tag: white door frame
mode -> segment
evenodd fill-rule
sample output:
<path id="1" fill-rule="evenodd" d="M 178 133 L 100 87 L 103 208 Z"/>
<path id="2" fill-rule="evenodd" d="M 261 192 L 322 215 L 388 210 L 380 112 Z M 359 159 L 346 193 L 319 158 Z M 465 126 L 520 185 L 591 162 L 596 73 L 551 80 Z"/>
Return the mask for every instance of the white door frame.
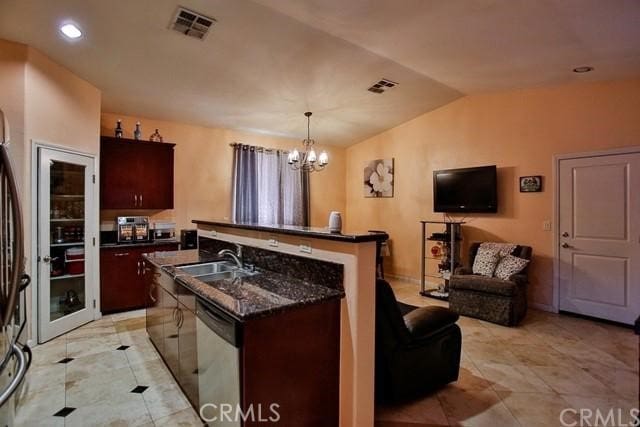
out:
<path id="1" fill-rule="evenodd" d="M 604 150 L 576 153 L 559 154 L 553 156 L 552 179 L 553 177 L 553 219 L 554 223 L 553 232 L 553 300 L 551 308 L 553 312 L 559 312 L 559 304 L 560 282 L 559 274 L 560 262 L 560 241 L 559 230 L 560 214 L 559 210 L 560 206 L 560 164 L 562 160 L 577 159 L 582 158 L 640 153 L 640 146 L 630 146 Z"/>
<path id="2" fill-rule="evenodd" d="M 93 236 L 85 235 L 85 239 L 94 238 L 96 243 L 85 257 L 89 256 L 93 258 L 94 271 L 90 276 L 86 276 L 87 281 L 86 286 L 92 286 L 96 307 L 94 311 L 94 320 L 102 317 L 100 309 L 99 242 L 99 203 L 100 197 L 99 188 L 99 162 L 96 154 L 77 150 L 61 145 L 42 140 L 31 139 L 30 178 L 30 223 L 31 238 L 30 260 L 32 282 L 30 286 L 31 300 L 31 338 L 28 345 L 33 346 L 38 345 L 39 339 L 38 328 L 39 324 L 38 293 L 38 262 L 37 258 L 38 238 L 38 152 L 40 148 L 55 150 L 64 153 L 86 156 L 93 160 L 95 177 L 95 201 L 92 213 L 95 217 L 97 226 Z M 86 216 L 91 215 L 86 212 Z"/>

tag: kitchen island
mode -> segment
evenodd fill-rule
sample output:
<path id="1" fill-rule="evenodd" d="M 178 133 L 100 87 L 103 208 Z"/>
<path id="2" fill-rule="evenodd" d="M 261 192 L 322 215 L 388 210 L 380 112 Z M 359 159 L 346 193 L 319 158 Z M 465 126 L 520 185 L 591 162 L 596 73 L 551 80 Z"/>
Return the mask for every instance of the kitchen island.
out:
<path id="1" fill-rule="evenodd" d="M 147 331 L 151 340 L 194 407 L 209 425 L 250 426 L 276 420 L 282 425 L 326 426 L 338 424 L 339 411 L 340 301 L 344 296 L 341 265 L 302 259 L 296 261 L 310 270 L 334 272 L 320 276 L 296 277 L 280 272 L 278 266 L 264 264 L 256 256 L 268 257 L 268 253 L 257 253 L 255 249 L 244 247 L 248 255 L 241 258 L 255 262 L 249 269 L 217 254 L 220 250 L 239 247 L 223 241 L 206 239 L 199 250 L 149 253 L 145 255 L 145 276 L 148 290 Z"/>
<path id="2" fill-rule="evenodd" d="M 293 261 L 288 257 L 302 258 L 341 265 L 343 269 L 340 279 L 345 296 L 341 301 L 340 332 L 339 425 L 345 427 L 372 427 L 374 422 L 375 275 L 376 265 L 376 242 L 388 239 L 388 235 L 384 233 L 354 232 L 332 233 L 324 229 L 318 228 L 239 223 L 215 220 L 193 220 L 197 224 L 201 250 L 207 252 L 212 241 L 239 244 L 256 252 L 256 258 L 267 263 L 279 263 L 287 275 L 295 277 L 316 277 L 325 275 L 336 280 L 332 271 L 316 271 Z M 308 338 L 311 342 L 322 331 L 318 330 Z M 211 254 L 221 247 L 217 242 L 209 252 Z M 327 426 L 336 425 L 327 422 Z"/>

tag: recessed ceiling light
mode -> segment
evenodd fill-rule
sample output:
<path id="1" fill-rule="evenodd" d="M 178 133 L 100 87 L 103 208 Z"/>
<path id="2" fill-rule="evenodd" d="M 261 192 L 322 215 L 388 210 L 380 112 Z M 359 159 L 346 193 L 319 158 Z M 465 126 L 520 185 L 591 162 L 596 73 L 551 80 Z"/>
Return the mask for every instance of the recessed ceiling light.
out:
<path id="1" fill-rule="evenodd" d="M 82 36 L 82 32 L 80 30 L 76 25 L 70 23 L 66 24 L 65 24 L 60 27 L 60 31 L 67 37 L 71 39 L 76 39 Z"/>
<path id="2" fill-rule="evenodd" d="M 585 73 L 590 72 L 594 70 L 594 68 L 590 66 L 581 66 L 573 69 L 573 72 L 578 73 Z"/>

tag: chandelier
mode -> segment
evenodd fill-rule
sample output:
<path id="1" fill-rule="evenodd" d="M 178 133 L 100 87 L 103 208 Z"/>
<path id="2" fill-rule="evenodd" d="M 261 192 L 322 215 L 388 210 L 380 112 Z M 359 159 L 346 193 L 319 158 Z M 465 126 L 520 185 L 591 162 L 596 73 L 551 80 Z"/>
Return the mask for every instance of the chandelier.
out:
<path id="1" fill-rule="evenodd" d="M 308 172 L 321 171 L 328 163 L 328 154 L 323 150 L 318 156 L 313 147 L 315 141 L 310 138 L 310 117 L 313 112 L 305 112 L 304 114 L 307 118 L 308 131 L 307 138 L 302 141 L 304 147 L 304 151 L 300 153 L 297 149 L 293 149 L 288 156 L 288 162 L 293 170 L 302 170 Z"/>

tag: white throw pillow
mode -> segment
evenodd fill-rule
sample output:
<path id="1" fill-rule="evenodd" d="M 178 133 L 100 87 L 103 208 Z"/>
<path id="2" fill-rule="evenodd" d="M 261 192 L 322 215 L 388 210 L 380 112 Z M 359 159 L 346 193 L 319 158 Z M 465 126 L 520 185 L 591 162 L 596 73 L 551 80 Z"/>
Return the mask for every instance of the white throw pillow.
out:
<path id="1" fill-rule="evenodd" d="M 511 255 L 505 255 L 499 262 L 495 270 L 495 277 L 505 280 L 509 279 L 511 275 L 516 274 L 520 272 L 527 266 L 530 261 L 528 260 Z"/>
<path id="2" fill-rule="evenodd" d="M 476 255 L 472 268 L 472 273 L 482 275 L 488 277 L 493 277 L 494 272 L 500 260 L 500 254 L 499 250 L 492 248 L 488 248 L 480 247 Z"/>

